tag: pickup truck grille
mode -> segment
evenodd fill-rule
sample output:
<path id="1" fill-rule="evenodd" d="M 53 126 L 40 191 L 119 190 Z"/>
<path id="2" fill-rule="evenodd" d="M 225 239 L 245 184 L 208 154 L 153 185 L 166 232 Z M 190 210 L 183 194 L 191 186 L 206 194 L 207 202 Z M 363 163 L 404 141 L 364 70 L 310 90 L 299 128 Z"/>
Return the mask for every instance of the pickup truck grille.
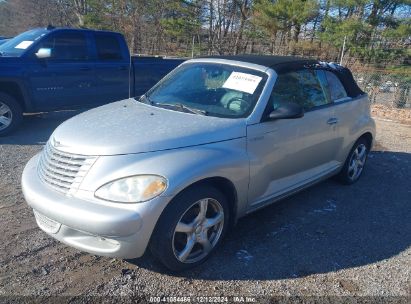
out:
<path id="1" fill-rule="evenodd" d="M 63 152 L 56 149 L 48 142 L 44 148 L 39 160 L 38 169 L 38 173 L 41 180 L 46 184 L 55 190 L 65 194 L 70 194 L 76 191 L 79 187 L 84 177 L 97 158 L 94 156 L 85 156 Z"/>

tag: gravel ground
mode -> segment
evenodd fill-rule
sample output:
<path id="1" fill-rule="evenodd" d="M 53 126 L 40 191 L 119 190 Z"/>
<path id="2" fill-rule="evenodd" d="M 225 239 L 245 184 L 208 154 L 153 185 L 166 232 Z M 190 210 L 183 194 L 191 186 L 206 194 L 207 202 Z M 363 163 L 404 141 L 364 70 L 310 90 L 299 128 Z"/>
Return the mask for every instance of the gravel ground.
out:
<path id="1" fill-rule="evenodd" d="M 377 119 L 378 134 L 376 146 L 371 154 L 362 179 L 353 186 L 342 186 L 331 179 L 240 220 L 234 231 L 230 233 L 218 252 L 205 264 L 194 270 L 176 275 L 169 272 L 148 254 L 140 259 L 127 261 L 94 256 L 80 252 L 55 241 L 37 228 L 32 212 L 25 203 L 21 193 L 20 178 L 24 165 L 42 146 L 56 126 L 77 112 L 61 112 L 26 117 L 24 126 L 12 136 L 0 139 L 0 260 L 0 302 L 27 299 L 20 296 L 43 296 L 43 299 L 67 302 L 109 301 L 120 294 L 123 301 L 161 296 L 222 296 L 233 302 L 233 296 L 249 296 L 257 302 L 269 300 L 268 296 L 294 296 L 297 302 L 307 302 L 306 296 L 325 296 L 346 301 L 351 297 L 339 298 L 334 296 L 361 296 L 365 299 L 409 303 L 411 290 L 411 126 L 384 119 Z M 219 299 L 191 298 L 192 301 L 205 302 Z M 86 294 L 100 297 L 84 298 Z"/>

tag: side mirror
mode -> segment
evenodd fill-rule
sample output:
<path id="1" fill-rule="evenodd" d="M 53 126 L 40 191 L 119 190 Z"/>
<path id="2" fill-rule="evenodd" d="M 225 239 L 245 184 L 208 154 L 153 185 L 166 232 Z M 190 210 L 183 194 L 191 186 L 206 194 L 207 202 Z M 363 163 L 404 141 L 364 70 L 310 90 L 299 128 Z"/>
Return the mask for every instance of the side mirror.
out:
<path id="1" fill-rule="evenodd" d="M 268 117 L 268 120 L 284 119 L 291 119 L 300 118 L 304 116 L 304 111 L 303 107 L 295 103 L 283 103 L 275 110 L 270 113 Z"/>
<path id="2" fill-rule="evenodd" d="M 43 59 L 50 58 L 51 56 L 51 49 L 49 48 L 40 48 L 35 54 L 38 59 Z"/>

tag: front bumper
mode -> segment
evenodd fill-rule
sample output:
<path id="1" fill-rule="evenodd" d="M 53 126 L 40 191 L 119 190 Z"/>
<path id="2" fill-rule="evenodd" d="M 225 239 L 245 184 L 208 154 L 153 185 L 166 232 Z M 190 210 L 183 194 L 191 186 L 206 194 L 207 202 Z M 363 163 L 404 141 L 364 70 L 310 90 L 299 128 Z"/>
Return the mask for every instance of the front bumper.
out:
<path id="1" fill-rule="evenodd" d="M 169 201 L 170 197 L 158 197 L 148 202 L 133 204 L 123 204 L 107 202 L 94 198 L 94 193 L 83 190 L 79 190 L 75 197 L 69 196 L 59 193 L 40 181 L 37 172 L 38 156 L 34 156 L 27 164 L 22 174 L 22 190 L 27 203 L 34 209 L 37 222 L 40 228 L 51 236 L 64 243 L 84 251 L 99 255 L 124 258 L 136 258 L 143 255 L 148 244 L 156 223 L 163 210 Z"/>

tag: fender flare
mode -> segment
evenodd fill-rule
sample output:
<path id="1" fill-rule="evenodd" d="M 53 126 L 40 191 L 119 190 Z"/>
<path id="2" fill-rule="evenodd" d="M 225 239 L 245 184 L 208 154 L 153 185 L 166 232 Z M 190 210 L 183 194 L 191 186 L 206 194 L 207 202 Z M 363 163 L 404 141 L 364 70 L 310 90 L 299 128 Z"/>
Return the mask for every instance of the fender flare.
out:
<path id="1" fill-rule="evenodd" d="M 14 78 L 4 77 L 0 77 L 0 84 L 4 82 L 7 82 L 16 84 L 20 92 L 22 97 L 21 104 L 23 111 L 24 112 L 32 112 L 34 109 L 33 103 L 29 93 L 27 89 L 27 85 L 25 84 L 23 80 Z"/>

